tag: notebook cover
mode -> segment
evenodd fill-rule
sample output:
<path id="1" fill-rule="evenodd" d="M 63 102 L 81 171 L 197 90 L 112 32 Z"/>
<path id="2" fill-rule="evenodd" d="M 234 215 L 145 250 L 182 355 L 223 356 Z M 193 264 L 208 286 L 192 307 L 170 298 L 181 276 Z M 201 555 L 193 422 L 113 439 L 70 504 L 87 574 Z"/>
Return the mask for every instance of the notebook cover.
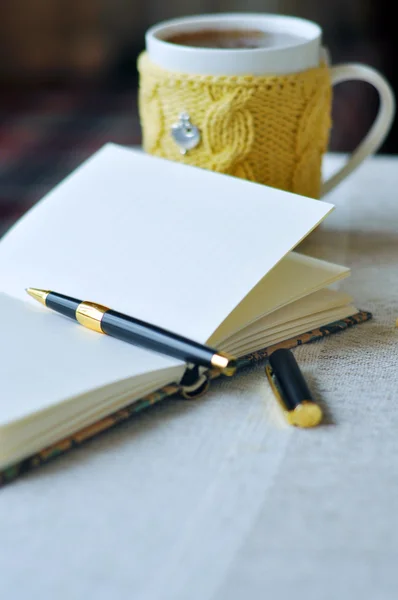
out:
<path id="1" fill-rule="evenodd" d="M 21 475 L 47 463 L 64 454 L 82 445 L 86 442 L 134 416 L 134 414 L 174 395 L 178 395 L 181 391 L 181 386 L 177 384 L 172 384 L 164 387 L 123 408 L 108 416 L 103 418 L 89 426 L 84 428 L 29 457 L 3 470 L 0 474 L 0 487 L 14 480 Z M 372 313 L 361 311 L 343 320 L 336 321 L 293 338 L 284 341 L 247 355 L 238 360 L 238 370 L 240 371 L 264 360 L 275 350 L 279 348 L 287 348 L 291 349 L 298 346 L 316 341 L 326 336 L 340 332 L 350 327 L 364 322 L 372 318 Z M 214 379 L 220 375 L 213 370 L 209 375 L 210 379 Z"/>

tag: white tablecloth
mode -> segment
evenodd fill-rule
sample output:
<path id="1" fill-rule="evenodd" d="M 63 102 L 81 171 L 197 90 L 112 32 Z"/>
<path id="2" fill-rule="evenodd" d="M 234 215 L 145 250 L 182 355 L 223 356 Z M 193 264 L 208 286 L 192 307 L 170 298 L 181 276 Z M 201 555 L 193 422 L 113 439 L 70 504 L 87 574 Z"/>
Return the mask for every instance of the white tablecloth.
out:
<path id="1" fill-rule="evenodd" d="M 374 312 L 374 320 L 295 351 L 315 393 L 327 409 L 326 425 L 312 430 L 292 429 L 283 424 L 259 367 L 225 383 L 218 382 L 207 396 L 195 402 L 171 401 L 139 415 L 128 424 L 0 490 L 0 587 L 2 599 L 51 600 L 247 600 L 394 600 L 398 599 L 398 332 L 395 326 L 398 310 L 398 157 L 377 157 L 369 160 L 327 198 L 338 207 L 325 223 L 304 245 L 302 250 L 352 267 L 352 277 L 341 286 L 355 297 L 358 307 Z M 328 166 L 333 169 L 342 157 L 329 157 Z"/>

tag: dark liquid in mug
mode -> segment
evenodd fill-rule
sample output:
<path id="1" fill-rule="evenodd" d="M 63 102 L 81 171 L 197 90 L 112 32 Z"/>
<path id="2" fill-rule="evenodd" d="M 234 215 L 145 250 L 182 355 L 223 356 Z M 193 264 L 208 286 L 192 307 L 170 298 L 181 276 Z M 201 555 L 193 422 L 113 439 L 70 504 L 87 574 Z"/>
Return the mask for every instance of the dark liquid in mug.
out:
<path id="1" fill-rule="evenodd" d="M 305 39 L 292 33 L 280 32 L 269 32 L 257 30 L 231 29 L 218 30 L 204 29 L 199 31 L 177 33 L 166 38 L 165 41 L 175 44 L 193 47 L 219 49 L 247 49 L 260 48 L 283 47 L 297 45 Z"/>

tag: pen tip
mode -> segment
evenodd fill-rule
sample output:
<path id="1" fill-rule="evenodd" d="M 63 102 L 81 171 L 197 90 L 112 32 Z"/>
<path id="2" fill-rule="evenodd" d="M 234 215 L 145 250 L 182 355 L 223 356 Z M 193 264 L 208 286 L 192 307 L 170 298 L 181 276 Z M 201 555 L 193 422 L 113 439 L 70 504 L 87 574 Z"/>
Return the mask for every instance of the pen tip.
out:
<path id="1" fill-rule="evenodd" d="M 49 293 L 49 291 L 37 289 L 38 288 L 26 288 L 26 290 L 25 290 L 30 296 L 44 305 L 46 305 L 46 300 L 47 296 Z"/>

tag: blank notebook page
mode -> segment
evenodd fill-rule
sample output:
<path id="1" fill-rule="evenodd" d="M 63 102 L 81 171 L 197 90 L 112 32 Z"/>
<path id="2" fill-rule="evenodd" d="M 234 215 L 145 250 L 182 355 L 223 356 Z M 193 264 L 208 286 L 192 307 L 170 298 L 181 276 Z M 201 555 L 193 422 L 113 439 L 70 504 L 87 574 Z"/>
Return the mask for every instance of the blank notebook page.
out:
<path id="1" fill-rule="evenodd" d="M 0 245 L 0 271 L 1 291 L 29 302 L 25 292 L 25 287 L 37 287 L 96 302 L 175 331 L 203 343 L 231 311 L 264 275 L 332 210 L 332 205 L 235 178 L 153 157 L 128 149 L 109 144 L 99 151 L 35 206 L 5 237 Z"/>
<path id="2" fill-rule="evenodd" d="M 154 371 L 153 378 L 162 378 L 162 370 L 167 370 L 163 377 L 166 382 L 177 381 L 181 376 L 184 368 L 179 361 L 120 342 L 107 336 L 97 334 L 61 316 L 55 315 L 52 320 L 50 312 L 40 305 L 32 306 L 0 293 L 0 353 L 1 357 L 0 372 L 2 391 L 0 398 L 0 427 L 14 421 L 44 410 L 56 404 L 117 381 L 141 376 Z M 0 454 L 2 447 L 2 439 L 0 430 Z M 84 408 L 83 400 L 80 409 Z"/>

